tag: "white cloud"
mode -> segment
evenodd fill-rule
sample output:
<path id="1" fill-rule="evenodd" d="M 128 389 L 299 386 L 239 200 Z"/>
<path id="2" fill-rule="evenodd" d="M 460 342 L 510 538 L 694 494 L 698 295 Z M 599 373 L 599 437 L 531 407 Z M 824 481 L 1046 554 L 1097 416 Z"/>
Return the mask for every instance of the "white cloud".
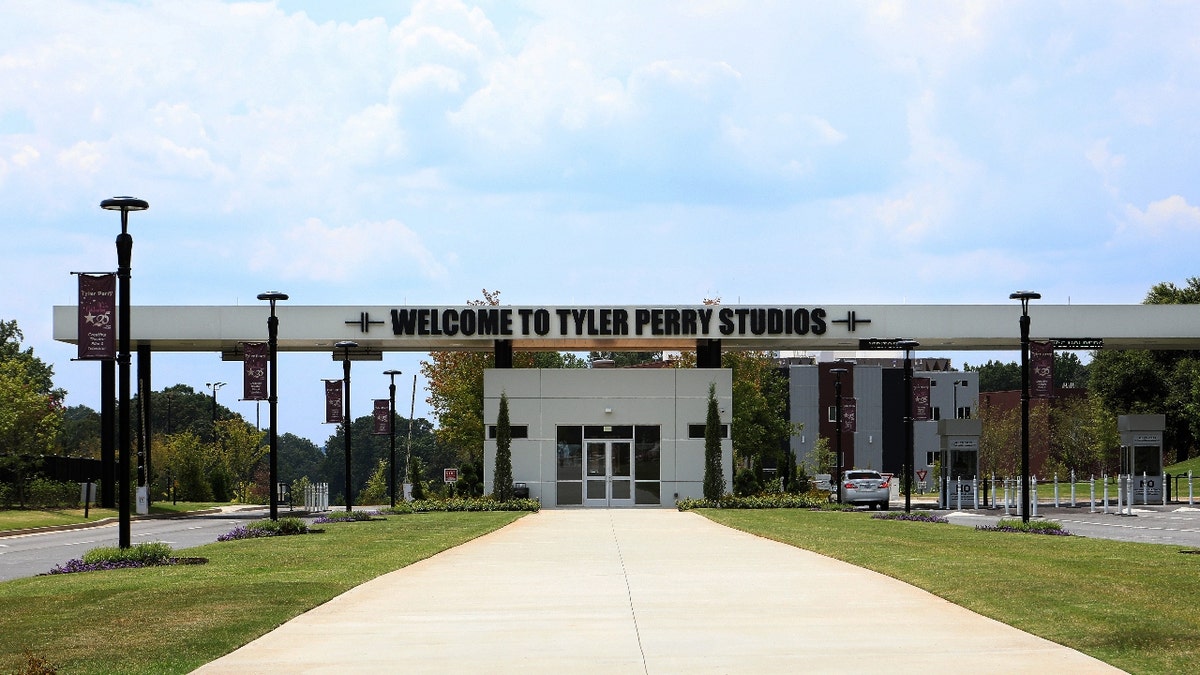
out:
<path id="1" fill-rule="evenodd" d="M 398 220 L 359 223 L 345 226 L 330 226 L 315 218 L 311 218 L 277 237 L 261 237 L 249 265 L 257 271 L 269 270 L 287 279 L 341 283 L 365 278 L 418 276 L 428 279 L 437 279 L 446 275 L 446 269 L 424 245 L 417 234 Z M 417 275 L 410 274 L 414 267 Z"/>
<path id="2" fill-rule="evenodd" d="M 1167 198 L 1150 203 L 1144 211 L 1133 205 L 1126 205 L 1124 222 L 1121 229 L 1136 235 L 1143 234 L 1157 237 L 1177 232 L 1200 232 L 1200 207 L 1190 205 L 1185 198 L 1179 195 L 1173 195 Z"/>

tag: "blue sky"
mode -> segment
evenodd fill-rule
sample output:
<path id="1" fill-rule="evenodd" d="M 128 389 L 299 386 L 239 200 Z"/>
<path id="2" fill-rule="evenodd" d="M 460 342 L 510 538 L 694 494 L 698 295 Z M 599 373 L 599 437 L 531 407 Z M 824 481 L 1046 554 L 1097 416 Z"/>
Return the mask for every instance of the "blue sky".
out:
<path id="1" fill-rule="evenodd" d="M 97 207 L 102 198 L 130 194 L 150 201 L 150 211 L 133 215 L 133 304 L 248 305 L 262 290 L 283 289 L 299 305 L 460 304 L 494 288 L 511 304 L 692 304 L 717 295 L 727 303 L 1004 303 L 1013 289 L 1038 289 L 1049 303 L 1139 303 L 1153 283 L 1193 277 L 1200 234 L 1200 37 L 1200 3 L 902 2 L 400 2 L 0 2 L 0 186 L 6 247 L 0 318 L 17 319 L 35 353 L 53 364 L 70 403 L 98 407 L 98 369 L 51 339 L 51 305 L 74 303 L 74 272 L 113 269 L 118 217 Z M 281 363 L 281 429 L 325 442 L 319 378 L 341 375 L 326 355 L 289 355 Z M 201 354 L 157 357 L 154 386 L 239 380 L 239 365 Z M 416 374 L 422 354 L 404 354 L 355 368 L 355 415 L 369 413 L 369 399 L 386 395 L 386 367 Z M 229 386 L 219 400 L 253 420 L 254 407 Z"/>

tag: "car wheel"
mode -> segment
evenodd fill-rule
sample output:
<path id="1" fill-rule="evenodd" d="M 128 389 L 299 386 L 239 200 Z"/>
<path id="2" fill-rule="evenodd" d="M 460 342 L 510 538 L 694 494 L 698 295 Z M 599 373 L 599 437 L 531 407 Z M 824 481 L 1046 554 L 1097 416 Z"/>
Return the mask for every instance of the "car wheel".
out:
<path id="1" fill-rule="evenodd" d="M 881 501 L 879 505 L 882 510 L 889 510 L 890 506 L 890 503 L 886 501 L 882 502 Z"/>

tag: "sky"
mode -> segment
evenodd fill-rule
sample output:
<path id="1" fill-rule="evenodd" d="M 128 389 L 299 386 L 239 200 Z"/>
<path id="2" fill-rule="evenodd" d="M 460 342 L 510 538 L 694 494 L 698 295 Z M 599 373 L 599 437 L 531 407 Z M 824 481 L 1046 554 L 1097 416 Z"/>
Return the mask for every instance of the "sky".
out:
<path id="1" fill-rule="evenodd" d="M 871 2 L 607 1 L 221 2 L 217 0 L 0 2 L 0 194 L 4 240 L 0 318 L 17 321 L 35 355 L 51 363 L 69 404 L 99 408 L 99 367 L 73 361 L 75 347 L 52 341 L 51 306 L 75 304 L 75 272 L 114 270 L 119 215 L 98 208 L 104 198 L 129 194 L 149 201 L 149 211 L 131 214 L 133 305 L 255 305 L 258 292 L 280 290 L 302 305 L 460 305 L 494 289 L 511 305 L 687 305 L 718 297 L 726 304 L 1004 304 L 1013 290 L 1036 289 L 1051 304 L 1133 304 L 1157 282 L 1187 283 L 1200 238 L 1200 2 Z M 320 379 L 341 377 L 340 364 L 322 354 L 284 354 L 280 360 L 280 430 L 326 442 Z M 240 401 L 240 365 L 211 354 L 169 354 L 154 357 L 153 387 L 226 381 L 218 401 L 254 421 L 255 403 Z M 407 416 L 412 380 L 425 354 L 387 354 L 383 362 L 355 363 L 352 409 L 357 417 L 388 392 L 384 369 L 400 369 L 398 411 Z M 424 380 L 417 380 L 416 413 L 428 417 Z"/>

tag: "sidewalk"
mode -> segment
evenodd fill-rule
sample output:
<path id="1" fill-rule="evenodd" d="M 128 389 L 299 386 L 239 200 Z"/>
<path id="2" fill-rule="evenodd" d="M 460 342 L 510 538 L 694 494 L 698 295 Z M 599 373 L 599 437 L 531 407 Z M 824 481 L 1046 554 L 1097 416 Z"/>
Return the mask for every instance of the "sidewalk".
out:
<path id="1" fill-rule="evenodd" d="M 195 671 L 202 674 L 391 672 L 652 673 L 938 672 L 1075 673 L 1120 672 L 1095 659 L 975 614 L 894 579 L 808 552 L 717 525 L 697 514 L 666 510 L 553 510 L 532 514 L 501 530 L 355 588 L 236 651 Z"/>

